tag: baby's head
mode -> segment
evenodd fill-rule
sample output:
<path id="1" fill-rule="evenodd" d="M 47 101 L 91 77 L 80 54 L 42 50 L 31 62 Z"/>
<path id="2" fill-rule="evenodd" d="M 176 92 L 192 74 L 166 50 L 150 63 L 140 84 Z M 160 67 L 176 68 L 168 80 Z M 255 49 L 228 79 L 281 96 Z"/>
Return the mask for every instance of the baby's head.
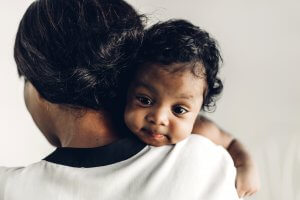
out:
<path id="1" fill-rule="evenodd" d="M 172 20 L 165 22 L 156 24 L 147 30 L 145 36 L 134 78 L 129 88 L 124 116 L 126 124 L 130 130 L 146 143 L 151 145 L 158 146 L 169 144 L 175 144 L 190 135 L 196 118 L 201 109 L 206 110 L 210 110 L 214 108 L 217 95 L 221 93 L 223 86 L 221 81 L 217 76 L 221 59 L 220 53 L 217 47 L 215 40 L 210 37 L 208 33 L 186 21 L 182 20 Z"/>

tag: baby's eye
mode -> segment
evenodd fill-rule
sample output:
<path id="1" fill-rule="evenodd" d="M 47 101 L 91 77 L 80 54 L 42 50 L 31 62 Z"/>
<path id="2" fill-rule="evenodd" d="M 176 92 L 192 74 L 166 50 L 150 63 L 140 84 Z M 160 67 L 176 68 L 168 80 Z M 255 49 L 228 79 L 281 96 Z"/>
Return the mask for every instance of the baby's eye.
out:
<path id="1" fill-rule="evenodd" d="M 150 98 L 143 96 L 137 96 L 136 98 L 139 102 L 140 103 L 144 106 L 150 106 L 154 103 L 153 102 Z"/>
<path id="2" fill-rule="evenodd" d="M 188 112 L 189 111 L 181 106 L 175 106 L 173 109 L 173 113 L 177 115 L 182 115 Z"/>

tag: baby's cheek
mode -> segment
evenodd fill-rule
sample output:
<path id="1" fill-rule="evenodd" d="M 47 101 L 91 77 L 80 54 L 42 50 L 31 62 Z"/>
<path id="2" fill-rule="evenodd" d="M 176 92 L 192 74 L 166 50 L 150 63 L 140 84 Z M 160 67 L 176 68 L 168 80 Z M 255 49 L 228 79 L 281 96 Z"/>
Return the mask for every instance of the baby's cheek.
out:
<path id="1" fill-rule="evenodd" d="M 124 119 L 125 123 L 128 127 L 129 129 L 131 125 L 132 120 L 133 121 L 132 117 L 133 119 L 133 116 L 131 112 L 126 108 L 125 112 L 124 113 Z"/>
<path id="2" fill-rule="evenodd" d="M 190 135 L 191 135 L 192 127 L 193 129 L 193 124 L 191 123 L 185 123 L 181 125 L 180 128 L 180 132 L 178 133 L 180 138 L 180 140 L 182 140 L 186 138 Z"/>
<path id="3" fill-rule="evenodd" d="M 124 114 L 124 118 L 126 126 L 133 132 L 137 132 L 139 128 L 139 120 L 136 114 L 138 113 L 132 111 L 128 109 L 128 110 L 126 109 Z"/>
<path id="4" fill-rule="evenodd" d="M 183 140 L 187 137 L 186 135 L 188 134 L 186 129 L 186 125 L 181 123 L 177 123 L 175 124 L 173 123 L 169 128 L 169 134 L 171 134 L 171 143 L 174 144 L 175 144 Z"/>

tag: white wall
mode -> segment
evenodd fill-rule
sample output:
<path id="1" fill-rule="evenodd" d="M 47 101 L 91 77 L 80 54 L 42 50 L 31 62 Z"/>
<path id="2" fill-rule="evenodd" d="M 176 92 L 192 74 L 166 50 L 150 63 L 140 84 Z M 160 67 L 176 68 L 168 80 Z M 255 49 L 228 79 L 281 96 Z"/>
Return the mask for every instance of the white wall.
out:
<path id="1" fill-rule="evenodd" d="M 14 40 L 19 22 L 25 11 L 32 1 L 33 0 L 1 0 L 0 3 L 0 79 L 0 124 L 1 128 L 0 135 L 0 165 L 12 166 L 25 165 L 39 160 L 48 154 L 53 149 L 46 141 L 35 126 L 30 116 L 26 111 L 25 105 L 23 101 L 23 81 L 18 78 L 16 67 L 13 57 L 13 50 Z"/>
<path id="2" fill-rule="evenodd" d="M 218 103 L 217 112 L 208 115 L 223 127 L 245 143 L 257 161 L 261 172 L 262 180 L 262 190 L 251 199 L 270 200 L 276 200 L 287 199 L 291 200 L 300 199 L 300 140 L 300 81 L 298 77 L 300 73 L 299 59 L 300 55 L 300 2 L 296 0 L 229 0 L 225 1 L 209 0 L 174 0 L 170 1 L 154 0 L 127 0 L 139 10 L 150 14 L 151 22 L 173 18 L 182 18 L 187 19 L 210 32 L 220 43 L 224 60 L 222 75 L 225 85 L 224 94 Z M 0 165 L 12 166 L 17 165 L 25 165 L 39 160 L 53 150 L 46 142 L 34 125 L 26 111 L 23 101 L 22 92 L 23 82 L 18 79 L 12 53 L 13 42 L 18 22 L 26 8 L 33 0 L 0 0 L 0 23 L 1 27 L 0 48 L 0 87 L 1 91 L 0 108 L 0 119 L 2 130 L 0 134 Z"/>

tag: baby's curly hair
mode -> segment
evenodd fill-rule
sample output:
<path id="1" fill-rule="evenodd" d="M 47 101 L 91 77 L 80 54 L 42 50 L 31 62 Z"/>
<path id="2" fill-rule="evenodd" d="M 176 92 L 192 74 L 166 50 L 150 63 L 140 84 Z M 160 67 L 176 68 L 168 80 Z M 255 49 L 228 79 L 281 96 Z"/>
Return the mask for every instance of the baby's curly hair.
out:
<path id="1" fill-rule="evenodd" d="M 222 92 L 223 86 L 222 81 L 217 76 L 222 59 L 216 41 L 205 31 L 185 20 L 169 20 L 167 21 L 158 23 L 147 29 L 144 36 L 142 47 L 140 50 L 136 66 L 138 67 L 147 63 L 162 64 L 166 67 L 166 70 L 170 70 L 174 72 L 182 70 L 183 69 L 168 69 L 169 66 L 174 63 L 186 63 L 181 67 L 191 67 L 194 75 L 199 76 L 197 72 L 198 67 L 197 63 L 201 63 L 205 68 L 201 70 L 207 83 L 202 108 L 205 111 L 215 111 L 215 103 L 218 95 Z"/>

